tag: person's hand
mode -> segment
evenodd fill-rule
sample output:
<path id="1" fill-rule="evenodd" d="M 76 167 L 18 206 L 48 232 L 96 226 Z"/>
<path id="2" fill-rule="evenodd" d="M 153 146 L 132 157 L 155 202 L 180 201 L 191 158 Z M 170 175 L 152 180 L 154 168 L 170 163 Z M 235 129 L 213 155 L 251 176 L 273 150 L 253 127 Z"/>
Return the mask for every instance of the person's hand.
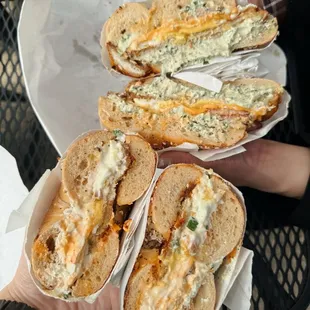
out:
<path id="1" fill-rule="evenodd" d="M 261 139 L 244 145 L 246 152 L 236 155 L 226 159 L 210 162 L 204 162 L 187 153 L 179 152 L 171 152 L 163 153 L 160 158 L 160 166 L 164 167 L 170 164 L 177 163 L 194 163 L 203 167 L 212 169 L 226 179 L 230 181 L 237 186 L 245 186 L 268 192 L 296 198 L 301 198 L 305 191 L 310 173 L 310 149 Z"/>
<path id="2" fill-rule="evenodd" d="M 22 254 L 17 272 L 11 283 L 0 292 L 0 299 L 22 302 L 36 309 L 42 309 L 46 310 L 51 309 L 70 309 L 68 310 L 74 309 L 78 310 L 83 309 L 90 309 L 119 310 L 119 289 L 116 288 L 109 284 L 107 286 L 93 304 L 91 304 L 84 302 L 79 302 L 69 303 L 43 295 L 37 288 L 33 282 L 29 274 L 24 254 Z"/>

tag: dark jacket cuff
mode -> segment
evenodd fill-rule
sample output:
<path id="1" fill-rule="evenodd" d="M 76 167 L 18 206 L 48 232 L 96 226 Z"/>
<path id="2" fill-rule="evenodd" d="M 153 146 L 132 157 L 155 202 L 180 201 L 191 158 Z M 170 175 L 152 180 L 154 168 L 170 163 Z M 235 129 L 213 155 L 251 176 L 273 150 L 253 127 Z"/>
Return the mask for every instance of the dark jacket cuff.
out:
<path id="1" fill-rule="evenodd" d="M 33 310 L 35 309 L 23 303 L 15 302 L 17 301 L 12 301 L 0 300 L 0 310 Z"/>

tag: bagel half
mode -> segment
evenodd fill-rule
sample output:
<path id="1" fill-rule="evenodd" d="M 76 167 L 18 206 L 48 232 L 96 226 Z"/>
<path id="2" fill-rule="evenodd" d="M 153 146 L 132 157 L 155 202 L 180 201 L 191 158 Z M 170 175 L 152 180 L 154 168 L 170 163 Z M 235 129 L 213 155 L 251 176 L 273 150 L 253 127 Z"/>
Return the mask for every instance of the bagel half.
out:
<path id="1" fill-rule="evenodd" d="M 125 220 L 118 215 L 129 213 L 125 210 L 144 194 L 151 183 L 156 167 L 157 157 L 150 145 L 139 136 L 135 135 L 125 135 L 119 131 L 111 132 L 104 130 L 90 132 L 74 142 L 67 151 L 65 157 L 62 161 L 62 182 L 59 191 L 47 213 L 36 238 L 33 243 L 31 260 L 33 273 L 47 294 L 59 298 L 68 300 L 87 297 L 100 290 L 111 273 L 119 255 L 121 224 Z"/>
<path id="2" fill-rule="evenodd" d="M 283 88 L 277 83 L 266 79 L 240 79 L 224 82 L 221 91 L 217 93 L 175 78 L 159 76 L 129 83 L 127 87 L 123 93 L 110 93 L 105 97 L 100 97 L 98 111 L 101 124 L 108 129 L 120 129 L 124 131 L 137 132 L 152 144 L 154 148 L 160 149 L 167 146 L 179 145 L 185 142 L 196 144 L 202 149 L 224 148 L 232 146 L 242 140 L 253 127 L 258 126 L 261 122 L 270 118 L 278 109 L 279 105 L 282 101 Z"/>
<path id="3" fill-rule="evenodd" d="M 101 42 L 102 49 L 107 49 L 112 68 L 126 75 L 139 78 L 161 73 L 172 73 L 193 65 L 209 63 L 211 58 L 222 56 L 228 57 L 235 51 L 251 49 L 267 46 L 276 36 L 278 32 L 277 20 L 266 11 L 253 6 L 243 7 L 236 7 L 234 1 L 226 0 L 211 1 L 177 0 L 154 0 L 150 11 L 141 3 L 127 3 L 117 9 L 105 24 L 102 31 Z"/>
<path id="4" fill-rule="evenodd" d="M 210 310 L 215 308 L 216 294 L 214 279 L 214 274 L 225 258 L 235 253 L 235 249 L 242 242 L 245 226 L 245 213 L 244 206 L 228 183 L 210 170 L 206 170 L 194 165 L 181 164 L 168 167 L 159 177 L 154 188 L 149 206 L 147 224 L 144 241 L 125 291 L 124 310 L 153 309 L 203 309 Z"/>

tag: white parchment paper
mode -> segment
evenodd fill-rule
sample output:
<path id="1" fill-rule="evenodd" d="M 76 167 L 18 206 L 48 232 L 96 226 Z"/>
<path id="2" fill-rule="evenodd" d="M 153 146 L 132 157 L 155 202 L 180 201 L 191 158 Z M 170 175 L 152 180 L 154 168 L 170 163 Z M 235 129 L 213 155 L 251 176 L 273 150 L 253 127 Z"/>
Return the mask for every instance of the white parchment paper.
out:
<path id="1" fill-rule="evenodd" d="M 226 306 L 231 310 L 245 310 L 250 309 L 251 304 L 252 288 L 252 272 L 251 274 L 254 252 L 242 247 L 239 254 L 237 258 L 227 265 L 222 266 L 216 274 L 216 279 L 215 279 L 217 291 L 220 292 L 217 298 L 217 305 L 216 309 L 220 309 L 222 303 Z"/>
<path id="2" fill-rule="evenodd" d="M 25 0 L 23 6 L 18 29 L 19 51 L 27 90 L 30 100 L 37 115 L 59 153 L 63 154 L 66 148 L 76 136 L 90 129 L 100 127 L 97 112 L 97 105 L 98 97 L 104 95 L 109 91 L 121 91 L 130 79 L 110 72 L 103 67 L 101 60 L 101 48 L 99 43 L 101 30 L 104 23 L 117 7 L 123 4 L 124 0 L 46 0 L 42 1 L 32 0 Z M 245 55 L 237 55 L 235 66 L 240 67 L 240 57 L 244 60 Z M 283 69 L 277 71 L 281 81 L 285 78 L 285 73 Z M 268 62 L 268 66 L 279 60 L 282 54 Z M 253 67 L 253 60 L 250 66 L 243 63 L 243 66 Z M 269 71 L 273 71 L 271 67 L 267 67 Z M 227 69 L 227 62 L 223 66 Z"/>
<path id="3" fill-rule="evenodd" d="M 231 262 L 227 263 L 224 262 L 215 275 L 215 282 L 217 291 L 216 310 L 220 309 L 223 304 L 229 306 L 230 310 L 248 310 L 250 307 L 250 301 L 252 293 L 252 264 L 253 252 L 244 248 L 239 249 L 235 257 Z M 152 194 L 157 180 L 164 170 L 162 169 L 157 169 L 148 197 L 146 199 L 146 206 L 140 223 L 134 236 L 134 246 L 127 265 L 122 275 L 120 286 L 120 301 L 121 309 L 123 309 L 124 303 L 124 297 L 127 284 L 134 267 L 134 265 L 138 256 L 144 240 L 145 231 L 147 226 L 148 208 Z M 230 183 L 225 181 L 233 190 L 243 205 L 245 213 L 246 214 L 243 195 L 239 190 Z"/>
<path id="4" fill-rule="evenodd" d="M 27 189 L 24 185 L 20 177 L 16 162 L 13 156 L 0 146 L 0 264 L 1 268 L 0 275 L 0 290 L 11 281 L 15 273 L 22 250 L 25 228 L 21 228 L 12 232 L 6 232 L 6 228 L 11 212 L 15 212 L 26 197 L 28 193 Z"/>
<path id="5" fill-rule="evenodd" d="M 0 187 L 1 191 L 0 200 L 0 238 L 6 231 L 6 227 L 11 213 L 18 208 L 27 195 L 28 191 L 21 179 L 16 162 L 13 156 L 2 147 L 0 145 Z"/>

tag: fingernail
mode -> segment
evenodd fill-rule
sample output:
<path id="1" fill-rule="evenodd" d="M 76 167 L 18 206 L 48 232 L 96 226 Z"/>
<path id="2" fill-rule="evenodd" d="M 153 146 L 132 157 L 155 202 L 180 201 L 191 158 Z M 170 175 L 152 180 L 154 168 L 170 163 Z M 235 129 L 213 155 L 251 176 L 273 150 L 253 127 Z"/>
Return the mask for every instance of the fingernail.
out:
<path id="1" fill-rule="evenodd" d="M 168 166 L 172 164 L 172 160 L 169 158 L 160 158 L 159 161 L 158 167 L 161 168 L 167 167 Z"/>

